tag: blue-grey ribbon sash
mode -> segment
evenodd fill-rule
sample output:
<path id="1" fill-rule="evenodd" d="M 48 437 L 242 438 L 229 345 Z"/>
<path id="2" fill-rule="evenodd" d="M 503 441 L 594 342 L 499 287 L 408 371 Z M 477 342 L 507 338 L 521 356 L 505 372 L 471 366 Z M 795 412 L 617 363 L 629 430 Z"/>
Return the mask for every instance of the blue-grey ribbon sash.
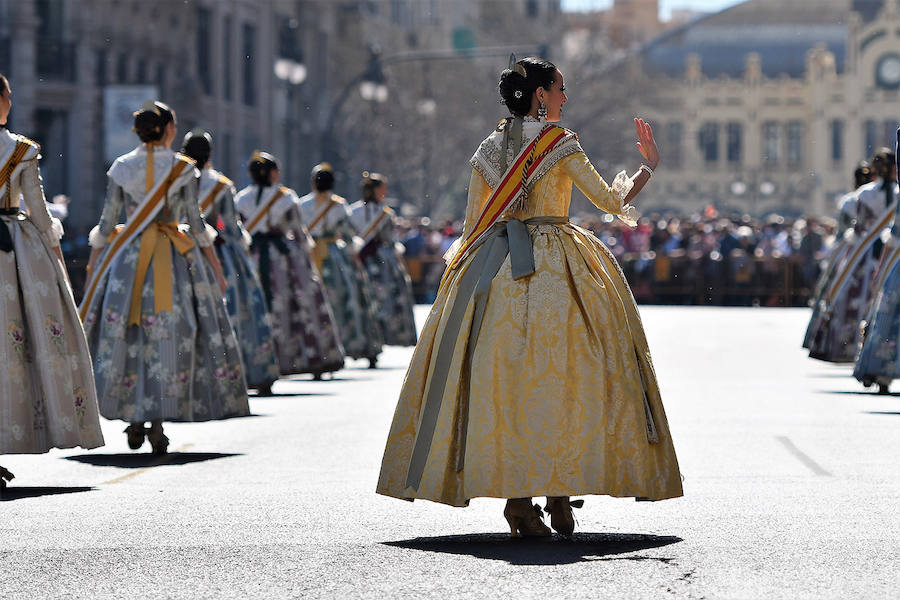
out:
<path id="1" fill-rule="evenodd" d="M 475 302 L 462 369 L 468 370 L 470 356 L 479 335 L 492 281 L 509 254 L 512 276 L 516 280 L 531 276 L 535 271 L 532 241 L 528 226 L 545 224 L 560 225 L 568 223 L 568 217 L 533 217 L 525 221 L 513 220 L 497 223 L 469 250 L 469 254 L 477 252 L 457 285 L 457 291 L 437 347 L 431 380 L 426 391 L 419 424 L 407 474 L 406 487 L 418 490 L 430 452 L 455 348 L 469 303 L 473 298 Z M 463 469 L 468 419 L 468 404 L 469 390 L 465 388 L 460 395 L 459 402 L 460 431 L 457 472 Z M 463 379 L 468 383 L 468 372 Z"/>

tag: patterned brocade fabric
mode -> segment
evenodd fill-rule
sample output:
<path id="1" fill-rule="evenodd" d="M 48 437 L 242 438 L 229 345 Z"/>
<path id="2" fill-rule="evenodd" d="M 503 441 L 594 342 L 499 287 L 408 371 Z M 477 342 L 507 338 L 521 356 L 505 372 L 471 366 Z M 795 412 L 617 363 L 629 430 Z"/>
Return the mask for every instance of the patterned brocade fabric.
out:
<path id="1" fill-rule="evenodd" d="M 598 494 L 659 500 L 682 495 L 681 477 L 640 316 L 624 275 L 609 250 L 592 233 L 569 224 L 530 225 L 536 273 L 515 281 L 508 256 L 490 285 L 479 336 L 471 348 L 468 339 L 475 303 L 469 300 L 460 332 L 445 331 L 460 289 L 459 283 L 478 256 L 479 249 L 466 256 L 442 288 L 426 322 L 406 376 L 388 437 L 377 492 L 402 499 L 425 499 L 461 507 L 476 497 L 517 498 L 543 495 L 564 496 Z M 582 151 L 562 158 L 533 186 L 525 211 L 504 216 L 524 220 L 534 216 L 567 216 L 574 182 L 598 208 L 622 216 L 626 184 L 611 187 L 597 174 Z M 418 489 L 405 486 L 426 392 L 433 374 L 437 350 L 445 334 L 456 338 L 431 446 Z M 471 178 L 465 230 L 469 231 L 492 190 L 477 169 Z M 652 422 L 658 436 L 648 436 L 648 423 Z M 464 411 L 468 411 L 468 427 L 463 426 Z"/>

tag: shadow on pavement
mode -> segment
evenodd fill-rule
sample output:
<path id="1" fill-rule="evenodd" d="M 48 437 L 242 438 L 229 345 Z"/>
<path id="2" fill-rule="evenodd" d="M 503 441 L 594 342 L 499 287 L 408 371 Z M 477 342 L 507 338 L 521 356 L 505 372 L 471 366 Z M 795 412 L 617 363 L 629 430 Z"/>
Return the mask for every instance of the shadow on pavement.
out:
<path id="1" fill-rule="evenodd" d="M 383 542 L 384 545 L 416 550 L 472 556 L 476 558 L 499 560 L 515 565 L 561 565 L 596 560 L 630 560 L 637 561 L 652 560 L 668 563 L 674 559 L 664 557 L 642 556 L 614 556 L 666 546 L 683 541 L 680 537 L 642 534 L 596 533 L 577 533 L 569 539 L 557 536 L 550 538 L 511 538 L 505 534 L 475 534 L 418 538 L 399 541 Z"/>
<path id="2" fill-rule="evenodd" d="M 335 394 L 329 393 L 311 393 L 305 392 L 299 393 L 273 392 L 265 395 L 255 394 L 250 394 L 249 398 L 257 399 L 274 398 L 299 397 L 333 396 Z"/>
<path id="3" fill-rule="evenodd" d="M 861 411 L 865 414 L 878 415 L 897 416 L 900 416 L 900 412 L 894 411 Z"/>
<path id="4" fill-rule="evenodd" d="M 896 392 L 892 392 L 888 394 L 879 394 L 875 389 L 869 391 L 863 390 L 856 390 L 852 391 L 842 390 L 817 390 L 817 393 L 840 395 L 857 395 L 877 397 L 900 397 L 900 393 Z"/>
<path id="5" fill-rule="evenodd" d="M 96 466 L 109 466 L 123 468 L 143 468 L 166 465 L 181 465 L 237 456 L 242 454 L 222 453 L 188 452 L 173 452 L 162 456 L 157 456 L 150 453 L 91 454 L 87 454 L 63 457 L 66 459 Z"/>
<path id="6" fill-rule="evenodd" d="M 90 487 L 17 487 L 13 486 L 0 491 L 0 502 L 54 495 L 84 492 L 91 491 L 96 488 Z"/>

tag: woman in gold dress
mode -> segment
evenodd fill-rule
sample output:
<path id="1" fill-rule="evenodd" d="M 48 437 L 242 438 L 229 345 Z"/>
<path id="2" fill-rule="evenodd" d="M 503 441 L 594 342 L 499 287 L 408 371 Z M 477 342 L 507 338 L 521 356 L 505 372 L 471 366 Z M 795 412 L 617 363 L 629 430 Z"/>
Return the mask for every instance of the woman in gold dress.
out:
<path id="1" fill-rule="evenodd" d="M 648 181 L 660 157 L 649 124 L 635 118 L 639 149 L 646 161 L 631 178 L 621 171 L 610 186 L 594 169 L 573 132 L 550 124 L 560 120 L 566 97 L 562 74 L 547 60 L 528 58 L 510 64 L 500 77 L 499 92 L 512 116 L 483 142 L 474 155 L 463 236 L 447 255 L 448 267 L 413 356 L 391 426 L 377 489 L 378 493 L 407 500 L 422 499 L 463 507 L 474 497 L 508 498 L 504 514 L 514 535 L 551 535 L 530 497 L 545 495 L 553 529 L 566 536 L 574 530 L 571 495 L 595 494 L 658 500 L 682 496 L 681 478 L 647 343 L 635 302 L 623 274 L 610 251 L 589 232 L 567 221 L 573 183 L 598 207 L 635 226 L 635 209 L 629 204 Z"/>

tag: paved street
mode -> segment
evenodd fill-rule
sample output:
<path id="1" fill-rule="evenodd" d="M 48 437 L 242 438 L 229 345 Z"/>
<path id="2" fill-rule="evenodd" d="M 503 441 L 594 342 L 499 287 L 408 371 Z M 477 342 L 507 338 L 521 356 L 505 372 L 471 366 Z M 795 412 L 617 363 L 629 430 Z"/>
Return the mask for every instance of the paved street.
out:
<path id="1" fill-rule="evenodd" d="M 654 504 L 588 496 L 574 540 L 509 541 L 500 500 L 477 499 L 465 510 L 423 502 L 407 503 L 374 495 L 383 444 L 411 349 L 389 349 L 376 372 L 355 363 L 332 381 L 284 380 L 275 385 L 276 396 L 251 400 L 253 417 L 206 424 L 166 425 L 175 453 L 161 460 L 127 450 L 122 422 L 105 423 L 107 446 L 92 452 L 68 451 L 41 456 L 6 456 L 0 462 L 18 476 L 0 504 L 0 598 L 265 598 L 298 597 L 321 598 L 563 598 L 897 598 L 900 575 L 900 397 L 868 395 L 850 376 L 850 368 L 810 361 L 799 347 L 809 313 L 806 309 L 641 308 L 684 477 L 685 498 Z"/>

